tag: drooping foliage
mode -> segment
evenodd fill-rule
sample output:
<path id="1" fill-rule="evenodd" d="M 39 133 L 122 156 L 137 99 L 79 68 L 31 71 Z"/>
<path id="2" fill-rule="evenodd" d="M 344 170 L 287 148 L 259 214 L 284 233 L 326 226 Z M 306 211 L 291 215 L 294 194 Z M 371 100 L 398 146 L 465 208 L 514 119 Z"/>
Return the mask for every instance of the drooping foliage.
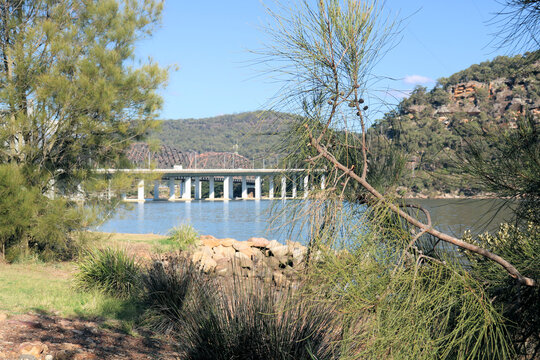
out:
<path id="1" fill-rule="evenodd" d="M 392 187 L 397 183 L 390 170 L 404 168 L 403 146 L 394 152 L 386 150 L 401 136 L 402 144 L 407 144 L 406 131 L 399 133 L 399 119 L 390 119 L 396 115 L 419 116 L 418 127 L 427 131 L 420 148 L 435 143 L 442 151 L 450 145 L 432 135 L 433 131 L 446 131 L 444 121 L 429 119 L 432 101 L 442 108 L 453 100 L 442 88 L 429 93 L 423 88 L 417 88 L 403 109 L 399 108 L 387 118 L 397 122 L 396 127 L 366 129 L 372 122 L 370 107 L 377 107 L 376 96 L 371 93 L 372 66 L 379 60 L 396 29 L 387 19 L 381 3 L 328 0 L 318 2 L 315 6 L 303 1 L 297 8 L 284 6 L 273 11 L 275 21 L 268 29 L 273 41 L 263 54 L 284 65 L 273 69 L 276 76 L 285 79 L 282 105 L 297 112 L 300 119 L 292 146 L 298 148 L 297 155 L 302 156 L 312 178 L 326 177 L 326 188 L 310 188 L 308 200 L 285 211 L 309 227 L 310 254 L 306 297 L 323 296 L 345 314 L 343 349 L 344 358 L 358 359 L 373 358 L 463 359 L 468 358 L 511 359 L 515 353 L 504 317 L 490 299 L 482 281 L 469 273 L 471 263 L 456 248 L 467 248 L 475 255 L 495 263 L 502 276 L 518 278 L 523 286 L 535 287 L 535 278 L 527 278 L 505 259 L 481 247 L 441 232 L 434 227 L 429 212 L 413 204 L 396 200 Z"/>
<path id="2" fill-rule="evenodd" d="M 77 255 L 82 237 L 77 236 L 77 231 L 88 225 L 89 218 L 87 212 L 82 208 L 62 198 L 56 199 L 49 199 L 42 194 L 39 188 L 29 186 L 20 167 L 15 164 L 2 164 L 0 168 L 0 250 L 2 257 L 9 261 L 21 260 L 25 258 L 36 257 L 42 260 L 65 260 L 70 259 Z"/>
<path id="3" fill-rule="evenodd" d="M 118 161 L 124 148 L 133 140 L 144 135 L 146 131 L 154 126 L 153 118 L 161 105 L 161 99 L 155 92 L 166 80 L 166 71 L 151 62 L 138 67 L 134 66 L 134 43 L 150 33 L 159 20 L 163 2 L 151 0 L 103 0 L 95 1 L 1 0 L 0 5 L 0 56 L 2 63 L 0 70 L 0 162 L 17 163 L 23 166 L 28 183 L 45 191 L 52 186 L 61 184 L 66 191 L 72 190 L 83 179 L 89 176 L 88 170 L 98 166 L 111 166 Z"/>

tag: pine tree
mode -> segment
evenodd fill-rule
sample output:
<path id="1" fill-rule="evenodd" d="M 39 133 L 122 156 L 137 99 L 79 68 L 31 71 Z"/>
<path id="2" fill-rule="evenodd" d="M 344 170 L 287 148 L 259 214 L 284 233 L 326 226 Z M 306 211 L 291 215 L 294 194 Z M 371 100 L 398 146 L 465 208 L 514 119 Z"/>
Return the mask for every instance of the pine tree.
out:
<path id="1" fill-rule="evenodd" d="M 119 160 L 123 149 L 132 141 L 139 138 L 155 125 L 154 119 L 162 101 L 156 91 L 166 80 L 167 72 L 151 61 L 135 68 L 134 46 L 137 40 L 150 35 L 160 19 L 163 3 L 158 0 L 0 0 L 0 163 L 17 163 L 24 169 L 29 185 L 36 186 L 44 193 L 50 184 L 60 181 L 67 187 L 77 183 L 97 166 L 111 166 Z"/>

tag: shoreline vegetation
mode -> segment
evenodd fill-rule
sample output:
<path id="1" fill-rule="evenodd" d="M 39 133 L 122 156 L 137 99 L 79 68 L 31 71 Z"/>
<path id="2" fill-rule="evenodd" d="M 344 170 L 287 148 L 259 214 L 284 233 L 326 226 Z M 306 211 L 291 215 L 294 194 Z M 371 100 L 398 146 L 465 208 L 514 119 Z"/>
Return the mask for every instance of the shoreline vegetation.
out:
<path id="1" fill-rule="evenodd" d="M 146 339 L 152 338 L 160 344 L 154 351 L 182 358 L 186 350 L 182 341 L 186 341 L 188 348 L 200 351 L 198 331 L 205 331 L 204 326 L 192 328 L 184 321 L 207 321 L 205 315 L 184 307 L 198 307 L 208 294 L 192 293 L 199 299 L 181 306 L 196 318 L 191 320 L 175 314 L 181 309 L 174 310 L 192 290 L 191 286 L 216 294 L 215 287 L 223 287 L 224 297 L 213 298 L 211 313 L 220 309 L 223 304 L 232 301 L 228 294 L 235 294 L 251 304 L 228 305 L 240 312 L 228 316 L 248 316 L 242 311 L 257 311 L 249 316 L 256 316 L 259 311 L 268 313 L 278 311 L 275 306 L 292 302 L 300 306 L 323 311 L 321 307 L 301 303 L 297 296 L 289 293 L 309 294 L 317 289 L 317 276 L 310 275 L 305 279 L 302 265 L 309 257 L 318 264 L 313 268 L 324 269 L 357 256 L 356 252 L 334 252 L 322 251 L 309 255 L 306 248 L 296 243 L 283 244 L 261 238 L 239 241 L 198 234 L 188 227 L 173 230 L 170 235 L 90 232 L 89 252 L 98 256 L 83 255 L 75 262 L 53 263 L 30 263 L 0 264 L 0 282 L 3 287 L 0 292 L 0 334 L 15 329 L 6 339 L 11 343 L 0 343 L 0 355 L 13 356 L 34 353 L 39 360 L 47 355 L 60 356 L 65 353 L 93 358 L 93 354 L 108 356 L 113 352 L 127 359 L 144 359 L 143 350 L 147 351 Z M 93 281 L 84 280 L 84 292 L 77 284 L 81 282 L 80 274 L 85 268 L 92 268 L 101 261 L 108 251 L 107 259 L 132 262 L 133 275 L 126 276 L 120 265 L 102 267 L 99 273 L 92 270 Z M 22 341 L 30 334 L 72 331 L 76 329 L 75 336 L 60 341 Z M 319 330 L 340 329 L 333 323 L 340 318 L 331 310 L 324 310 L 325 315 L 334 314 L 332 320 L 309 313 L 306 321 L 327 324 Z M 108 290 L 113 283 L 124 287 L 127 281 L 135 281 L 129 293 L 121 296 L 119 290 Z M 323 336 L 320 349 L 323 353 L 337 350 L 329 345 L 339 339 L 327 340 Z M 105 349 L 99 346 L 119 337 L 123 338 L 123 342 Z M 251 301 L 253 286 L 262 292 Z M 164 291 L 167 297 L 147 298 Z M 277 297 L 286 302 L 267 302 Z M 86 258 L 91 260 L 85 267 L 80 267 Z M 139 280 L 146 284 L 139 289 Z M 225 328 L 224 332 L 240 330 Z M 303 329 L 312 333 L 316 328 Z M 270 321 L 267 314 L 261 320 Z M 211 316 L 225 316 L 218 312 Z M 314 300 L 312 294 L 305 299 Z M 305 346 L 296 342 L 299 349 Z M 107 280 L 112 275 L 116 280 Z M 28 323 L 37 325 L 29 328 Z M 153 290 L 147 293 L 149 285 Z"/>
<path id="2" fill-rule="evenodd" d="M 161 95 L 172 67 L 162 68 L 151 59 L 137 61 L 136 43 L 149 37 L 161 22 L 164 0 L 49 1 L 8 0 L 0 8 L 0 53 L 5 63 L 0 72 L 0 359 L 53 360 L 104 359 L 260 360 L 305 359 L 343 360 L 378 359 L 445 359 L 536 360 L 540 355 L 540 66 L 538 46 L 520 56 L 496 58 L 437 81 L 432 90 L 418 86 L 380 119 L 374 117 L 382 107 L 374 67 L 396 45 L 405 24 L 378 0 L 326 0 L 268 4 L 264 38 L 269 42 L 252 52 L 254 65 L 283 86 L 267 111 L 219 117 L 225 124 L 205 120 L 227 153 L 188 154 L 191 146 L 206 150 L 210 131 L 193 119 L 185 122 L 191 129 L 183 132 L 179 122 L 164 125 L 169 142 L 177 134 L 189 139 L 183 154 L 152 139 L 163 102 Z M 141 201 L 153 181 L 157 199 L 159 173 L 102 172 L 97 169 L 128 169 L 138 161 L 153 168 L 151 153 L 168 154 L 169 165 L 237 167 L 276 166 L 301 168 L 307 201 L 288 201 L 271 209 L 276 224 L 299 224 L 303 243 L 254 237 L 245 241 L 200 234 L 190 225 L 175 226 L 167 235 L 87 232 L 118 210 L 122 195 L 136 190 Z M 426 198 L 458 199 L 483 197 L 518 200 L 511 207 L 512 223 L 502 222 L 497 231 L 476 234 L 471 226 L 460 236 L 438 224 L 443 206 L 428 208 Z M 514 31 L 501 30 L 508 43 L 540 28 L 539 0 L 503 0 L 505 14 L 518 15 Z M 460 210 L 470 220 L 475 212 L 495 220 L 479 204 L 498 201 L 470 201 L 479 205 Z M 234 206 L 215 204 L 226 216 L 205 216 L 205 222 L 228 220 Z M 170 174 L 169 191 L 177 189 L 173 178 L 186 176 L 184 195 L 189 195 L 191 170 L 182 175 Z M 508 201 L 488 205 L 499 215 Z M 250 151 L 254 159 L 240 159 L 236 152 Z M 269 118 L 258 128 L 250 126 L 266 114 Z M 288 184 L 283 177 L 281 189 L 284 199 Z M 166 206 L 155 205 L 160 217 Z M 246 131 L 234 127 L 235 117 Z M 248 179 L 242 178 L 244 196 Z"/>

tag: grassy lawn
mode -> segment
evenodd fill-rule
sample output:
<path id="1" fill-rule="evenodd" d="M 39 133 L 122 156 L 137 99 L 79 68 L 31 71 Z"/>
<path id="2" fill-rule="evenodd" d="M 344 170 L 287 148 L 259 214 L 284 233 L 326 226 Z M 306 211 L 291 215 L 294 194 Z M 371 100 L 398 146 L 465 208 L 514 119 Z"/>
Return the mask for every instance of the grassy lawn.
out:
<path id="1" fill-rule="evenodd" d="M 153 234 L 136 234 L 114 233 L 100 233 L 96 232 L 91 234 L 97 237 L 94 241 L 97 247 L 114 247 L 128 250 L 128 252 L 138 257 L 149 258 L 152 253 L 157 253 L 174 250 L 174 246 L 168 241 L 168 236 Z"/>
<path id="2" fill-rule="evenodd" d="M 73 277 L 77 270 L 75 262 L 65 262 L 63 263 L 22 263 L 8 264 L 0 263 L 0 312 L 11 314 L 19 314 L 31 312 L 54 314 L 65 316 L 76 316 L 86 318 L 101 318 L 131 321 L 136 314 L 136 309 L 130 302 L 112 298 L 97 292 L 80 292 L 73 285 Z M 160 247 L 167 237 L 158 235 L 120 234 L 93 234 L 98 235 L 91 246 L 100 247 L 120 247 L 137 257 L 150 258 L 155 249 Z"/>

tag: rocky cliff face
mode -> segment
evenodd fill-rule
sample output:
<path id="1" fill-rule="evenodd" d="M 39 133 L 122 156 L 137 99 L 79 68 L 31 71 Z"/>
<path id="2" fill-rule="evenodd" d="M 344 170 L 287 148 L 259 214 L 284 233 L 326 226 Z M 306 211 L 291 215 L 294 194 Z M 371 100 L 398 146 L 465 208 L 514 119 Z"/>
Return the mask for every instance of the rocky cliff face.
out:
<path id="1" fill-rule="evenodd" d="M 424 87 L 418 87 L 413 90 L 410 96 L 402 101 L 395 110 L 387 114 L 369 130 L 371 138 L 375 140 L 370 150 L 376 154 L 379 142 L 397 148 L 408 158 L 405 175 L 398 185 L 403 189 L 411 189 L 413 194 L 432 196 L 468 196 L 479 193 L 464 180 L 459 178 L 458 152 L 465 151 L 466 145 L 473 137 L 496 133 L 517 128 L 517 120 L 527 115 L 540 122 L 540 67 L 540 52 L 512 57 L 499 57 L 491 61 L 472 66 L 447 78 L 440 79 L 435 87 L 429 91 Z"/>
<path id="2" fill-rule="evenodd" d="M 406 115 L 411 119 L 421 114 L 431 116 L 448 126 L 450 123 L 449 118 L 453 115 L 459 115 L 461 122 L 467 123 L 478 116 L 484 115 L 495 121 L 505 118 L 510 121 L 520 115 L 524 115 L 528 110 L 536 116 L 540 116 L 540 61 L 534 64 L 534 71 L 528 79 L 506 78 L 499 78 L 489 82 L 469 81 L 450 86 L 445 91 L 447 100 L 444 104 L 440 104 L 413 98 L 413 104 L 403 108 L 402 115 Z M 415 101 L 423 102 L 415 105 Z"/>

